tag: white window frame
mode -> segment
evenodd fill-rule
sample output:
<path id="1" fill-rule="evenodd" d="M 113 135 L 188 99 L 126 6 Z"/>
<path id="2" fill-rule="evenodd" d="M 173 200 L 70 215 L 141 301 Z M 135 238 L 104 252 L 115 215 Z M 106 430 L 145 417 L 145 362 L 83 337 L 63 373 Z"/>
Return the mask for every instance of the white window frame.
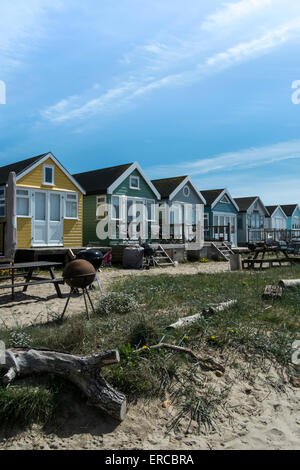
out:
<path id="1" fill-rule="evenodd" d="M 122 219 L 122 211 L 121 196 L 117 195 L 112 195 L 111 198 L 111 210 L 110 219 L 116 221 L 121 221 Z M 113 217 L 113 198 L 118 198 L 119 202 L 119 218 L 117 218 Z"/>
<path id="2" fill-rule="evenodd" d="M 74 192 L 66 192 L 68 193 L 64 193 L 65 200 L 64 207 L 64 219 L 71 220 L 78 220 L 78 193 Z M 77 210 L 76 217 L 71 217 L 67 216 L 67 203 L 70 202 L 76 202 Z M 68 196 L 72 195 L 70 196 L 76 196 L 76 200 L 72 199 L 68 201 Z"/>
<path id="3" fill-rule="evenodd" d="M 31 198 L 32 194 L 31 190 L 27 188 L 17 187 L 16 190 L 16 201 L 18 198 L 27 199 L 29 200 L 28 207 L 28 215 L 22 215 L 16 214 L 17 218 L 30 218 L 32 217 L 31 210 Z M 18 194 L 17 194 L 19 190 L 22 191 L 26 191 L 27 193 L 27 195 L 22 195 L 18 196 Z"/>
<path id="4" fill-rule="evenodd" d="M 105 205 L 104 213 L 107 212 L 107 199 L 105 195 L 100 195 L 102 196 L 96 196 L 96 220 L 102 220 L 105 216 L 105 214 L 101 215 L 99 215 L 98 211 L 99 206 L 103 205 L 104 207 Z"/>
<path id="5" fill-rule="evenodd" d="M 0 187 L 0 190 L 3 190 L 4 193 L 2 197 L 0 197 L 0 207 L 4 207 L 4 215 L 0 215 L 0 218 L 5 218 L 6 216 L 6 187 L 4 186 L 2 187 Z"/>
<path id="6" fill-rule="evenodd" d="M 54 165 L 50 165 L 46 164 L 48 165 L 43 165 L 43 185 L 54 186 L 55 184 L 55 169 Z M 52 182 L 46 182 L 46 169 L 51 169 L 52 171 Z"/>
<path id="7" fill-rule="evenodd" d="M 204 229 L 205 232 L 209 231 L 209 215 L 208 213 L 204 213 L 203 215 Z M 207 225 L 206 223 L 207 220 Z"/>
<path id="8" fill-rule="evenodd" d="M 145 199 L 145 203 L 144 201 L 146 212 L 146 222 L 154 222 L 156 221 L 155 212 L 156 214 L 155 200 L 149 199 Z M 147 203 L 151 203 L 151 215 L 149 220 L 148 215 Z"/>
<path id="9" fill-rule="evenodd" d="M 190 189 L 188 185 L 185 185 L 183 188 L 183 193 L 184 197 L 188 198 L 190 195 Z"/>
<path id="10" fill-rule="evenodd" d="M 222 198 L 221 198 L 219 202 L 223 204 L 230 204 L 231 202 L 226 194 L 224 194 Z"/>
<path id="11" fill-rule="evenodd" d="M 140 178 L 139 176 L 131 175 L 130 174 L 129 185 L 130 189 L 139 190 L 140 190 Z M 136 179 L 138 183 L 138 186 L 133 186 L 132 184 L 132 180 L 135 179 Z"/>
<path id="12" fill-rule="evenodd" d="M 293 217 L 292 229 L 299 229 L 300 227 L 300 217 L 296 216 Z"/>

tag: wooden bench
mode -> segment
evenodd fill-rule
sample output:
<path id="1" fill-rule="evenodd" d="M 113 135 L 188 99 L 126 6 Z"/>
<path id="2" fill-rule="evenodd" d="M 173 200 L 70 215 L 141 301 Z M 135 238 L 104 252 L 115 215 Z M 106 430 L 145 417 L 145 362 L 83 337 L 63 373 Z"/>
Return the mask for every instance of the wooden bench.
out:
<path id="1" fill-rule="evenodd" d="M 255 266 L 255 265 L 259 265 L 260 270 L 261 269 L 263 268 L 263 264 L 268 264 L 269 268 L 273 267 L 275 262 L 276 263 L 280 265 L 278 266 L 282 266 L 282 263 L 287 263 L 294 264 L 293 260 L 285 257 L 286 258 L 263 258 L 257 259 L 259 258 L 253 259 L 246 259 L 242 260 L 242 263 L 243 269 L 248 269 L 256 267 Z"/>
<path id="2" fill-rule="evenodd" d="M 12 291 L 12 299 L 14 299 L 15 291 L 15 287 L 23 287 L 23 292 L 27 291 L 28 286 L 35 285 L 39 285 L 48 283 L 53 284 L 56 290 L 57 296 L 63 298 L 59 285 L 64 283 L 63 278 L 56 278 L 54 270 L 55 267 L 62 267 L 62 263 L 55 262 L 41 261 L 37 261 L 35 262 L 30 262 L 10 264 L 0 265 L 0 270 L 11 272 L 9 275 L 4 277 L 4 279 L 11 279 L 11 283 L 7 284 L 0 284 L 0 289 L 10 288 Z M 41 269 L 48 270 L 50 274 L 50 278 L 45 278 L 33 275 L 35 269 Z M 25 277 L 25 282 L 15 283 L 15 277 Z M 28 271 L 24 273 L 16 273 L 20 269 Z"/>

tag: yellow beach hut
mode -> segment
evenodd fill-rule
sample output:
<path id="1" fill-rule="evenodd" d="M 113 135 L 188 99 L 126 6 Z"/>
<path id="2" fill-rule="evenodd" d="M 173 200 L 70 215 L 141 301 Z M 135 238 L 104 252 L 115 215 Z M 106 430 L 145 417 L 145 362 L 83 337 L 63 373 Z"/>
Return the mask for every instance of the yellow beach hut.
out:
<path id="1" fill-rule="evenodd" d="M 55 157 L 51 152 L 44 154 L 1 167 L 0 168 L 0 247 L 3 246 L 4 236 L 4 228 L 7 214 L 6 199 L 8 176 L 10 172 L 15 172 L 16 178 L 17 222 L 17 249 L 40 247 L 82 247 L 83 196 L 86 192 L 80 185 Z"/>

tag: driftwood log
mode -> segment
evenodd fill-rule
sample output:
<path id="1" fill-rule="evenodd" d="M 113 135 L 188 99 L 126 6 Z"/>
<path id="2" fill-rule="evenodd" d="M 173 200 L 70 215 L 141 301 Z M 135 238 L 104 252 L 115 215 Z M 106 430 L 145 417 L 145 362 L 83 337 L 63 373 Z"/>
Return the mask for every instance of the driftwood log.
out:
<path id="1" fill-rule="evenodd" d="M 101 375 L 101 368 L 119 362 L 120 358 L 117 350 L 112 350 L 86 357 L 81 357 L 56 351 L 44 349 L 16 348 L 5 350 L 5 361 L 0 362 L 0 370 L 7 372 L 2 378 L 3 384 L 8 384 L 18 377 L 24 377 L 39 374 L 55 374 L 64 378 L 75 384 L 85 395 L 88 399 L 89 404 L 97 407 L 117 420 L 121 421 L 125 418 L 126 412 L 126 397 L 121 393 L 112 388 Z"/>
<path id="2" fill-rule="evenodd" d="M 279 286 L 286 288 L 289 288 L 300 287 L 300 279 L 295 279 L 291 280 L 280 280 L 279 282 Z"/>
<path id="3" fill-rule="evenodd" d="M 168 326 L 168 328 L 175 329 L 185 327 L 195 322 L 202 317 L 208 316 L 224 310 L 231 307 L 237 303 L 237 300 L 230 300 L 226 302 L 224 302 L 215 306 L 210 306 L 207 308 L 202 310 L 202 312 L 194 315 L 181 318 L 176 322 Z"/>

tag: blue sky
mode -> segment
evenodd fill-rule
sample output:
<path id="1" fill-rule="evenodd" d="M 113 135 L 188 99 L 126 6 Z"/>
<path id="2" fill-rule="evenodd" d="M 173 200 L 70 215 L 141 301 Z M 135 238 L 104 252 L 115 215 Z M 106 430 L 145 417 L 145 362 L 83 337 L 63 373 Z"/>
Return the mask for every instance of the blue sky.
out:
<path id="1" fill-rule="evenodd" d="M 300 36 L 300 0 L 242 0 L 238 1 L 164 0 L 87 0 L 83 2 L 75 0 L 0 0 L 0 79 L 7 87 L 6 105 L 0 105 L 0 164 L 3 165 L 51 150 L 71 173 L 90 170 L 137 160 L 151 178 L 190 174 L 199 189 L 228 188 L 234 197 L 259 195 L 266 204 L 300 202 L 300 105 L 292 104 L 292 82 L 300 79 L 299 58 Z"/>

